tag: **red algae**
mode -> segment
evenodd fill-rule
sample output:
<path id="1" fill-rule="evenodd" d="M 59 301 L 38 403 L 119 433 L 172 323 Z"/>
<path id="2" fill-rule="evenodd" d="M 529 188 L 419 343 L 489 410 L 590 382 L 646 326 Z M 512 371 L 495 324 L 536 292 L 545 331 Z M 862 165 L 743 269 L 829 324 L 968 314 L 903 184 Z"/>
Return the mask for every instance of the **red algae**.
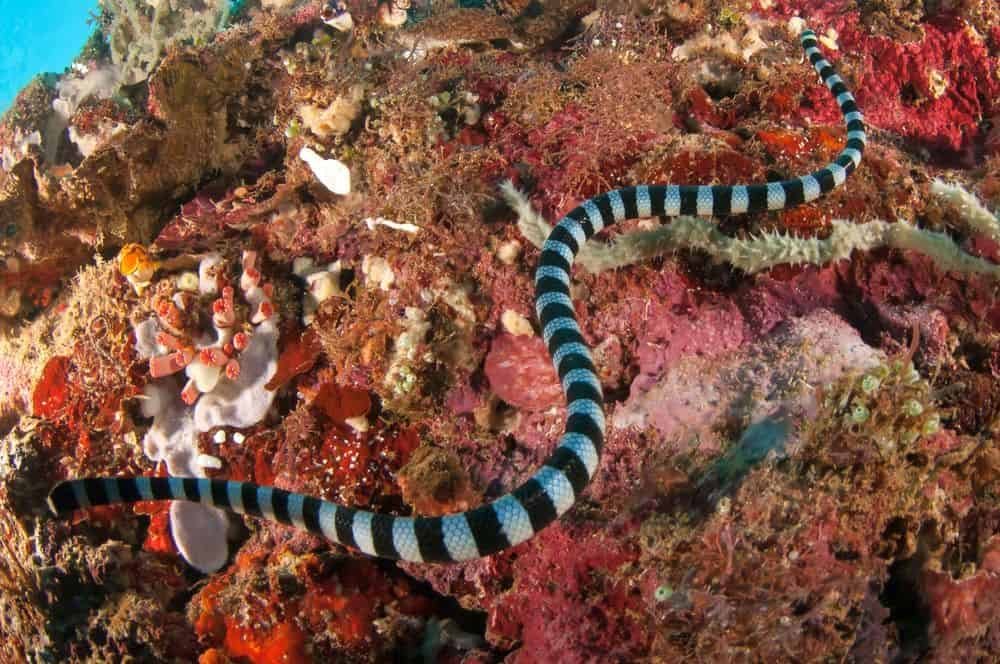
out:
<path id="1" fill-rule="evenodd" d="M 706 152 L 696 152 L 688 150 L 672 151 L 658 159 L 647 158 L 640 168 L 640 180 L 650 182 L 708 183 L 706 184 L 757 181 L 765 174 L 761 163 L 735 150 L 721 149 L 714 149 Z"/>
<path id="2" fill-rule="evenodd" d="M 840 150 L 843 143 L 845 133 L 843 129 L 837 128 L 813 127 L 804 135 L 783 130 L 766 131 L 762 130 L 756 133 L 756 138 L 761 141 L 765 149 L 772 158 L 784 160 L 794 164 L 806 157 L 831 161 Z"/>
<path id="3" fill-rule="evenodd" d="M 543 661 L 586 662 L 595 657 L 633 658 L 645 652 L 654 636 L 643 610 L 644 601 L 619 574 L 620 570 L 637 559 L 639 553 L 621 539 L 581 533 L 558 527 L 548 530 L 518 556 L 512 567 L 512 573 L 520 580 L 515 588 L 499 596 L 490 608 L 486 634 L 491 641 L 502 645 L 520 642 L 521 648 L 513 661 Z M 557 588 L 551 588 L 548 581 L 554 578 L 561 579 Z"/>
<path id="4" fill-rule="evenodd" d="M 281 336 L 284 345 L 280 352 L 278 359 L 278 366 L 273 377 L 266 385 L 267 389 L 274 390 L 281 388 L 295 377 L 308 371 L 314 366 L 321 353 L 317 334 L 311 329 L 292 332 L 285 331 Z"/>
<path id="5" fill-rule="evenodd" d="M 138 514 L 149 513 L 150 520 L 145 541 L 143 543 L 143 549 L 152 553 L 169 554 L 176 554 L 177 550 L 169 533 L 169 523 L 168 506 L 156 504 L 144 509 L 137 505 L 134 510 Z"/>
<path id="6" fill-rule="evenodd" d="M 350 419 L 365 416 L 371 408 L 371 400 L 368 391 L 354 388 L 340 386 L 333 383 L 324 383 L 314 395 L 312 403 L 333 422 L 343 425 Z"/>

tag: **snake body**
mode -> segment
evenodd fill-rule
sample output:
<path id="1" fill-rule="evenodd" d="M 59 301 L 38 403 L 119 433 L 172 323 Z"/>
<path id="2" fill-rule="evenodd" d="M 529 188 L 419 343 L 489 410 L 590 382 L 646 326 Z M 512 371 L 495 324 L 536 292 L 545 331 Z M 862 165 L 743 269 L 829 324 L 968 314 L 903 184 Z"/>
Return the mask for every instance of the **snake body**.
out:
<path id="1" fill-rule="evenodd" d="M 555 450 L 529 480 L 495 501 L 461 513 L 437 517 L 407 517 L 373 513 L 273 487 L 218 479 L 183 477 L 132 477 L 76 479 L 58 483 L 49 496 L 49 507 L 57 514 L 98 505 L 154 500 L 187 500 L 291 525 L 373 556 L 417 562 L 452 562 L 487 556 L 526 541 L 569 510 L 597 471 L 605 430 L 603 392 L 588 349 L 576 320 L 570 296 L 570 272 L 576 253 L 590 237 L 616 222 L 635 217 L 691 215 L 726 215 L 784 209 L 812 200 L 840 185 L 860 163 L 866 140 L 863 120 L 853 96 L 819 49 L 814 32 L 804 29 L 800 41 L 809 60 L 838 103 L 847 127 L 847 144 L 833 162 L 810 174 L 778 182 L 744 185 L 662 185 L 629 187 L 610 191 L 583 202 L 558 222 L 543 246 L 535 274 L 536 312 L 568 403 L 565 430 Z"/>

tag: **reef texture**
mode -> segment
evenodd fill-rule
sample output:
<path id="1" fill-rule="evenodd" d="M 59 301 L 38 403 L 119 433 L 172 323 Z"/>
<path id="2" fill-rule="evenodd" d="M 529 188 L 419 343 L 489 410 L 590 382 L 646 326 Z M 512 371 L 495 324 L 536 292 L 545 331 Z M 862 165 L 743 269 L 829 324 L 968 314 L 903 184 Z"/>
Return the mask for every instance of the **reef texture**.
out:
<path id="1" fill-rule="evenodd" d="M 33 81 L 0 124 L 0 661 L 362 662 L 957 661 L 1000 652 L 1000 301 L 996 299 L 1000 195 L 1000 11 L 992 0 L 942 2 L 761 0 L 732 2 L 506 1 L 471 7 L 442 2 L 244 2 L 225 28 L 230 3 L 108 0 L 102 25 L 112 49 L 85 53 L 68 74 Z M 707 239 L 651 258 L 638 251 L 608 269 L 575 271 L 573 298 L 607 396 L 609 433 L 597 479 L 570 513 L 529 542 L 487 559 L 446 566 L 376 562 L 287 527 L 154 503 L 90 510 L 57 520 L 44 509 L 48 487 L 67 476 L 190 473 L 270 484 L 388 513 L 445 514 L 495 498 L 529 475 L 551 450 L 565 417 L 559 386 L 533 316 L 535 238 L 526 221 L 532 208 L 548 222 L 606 188 L 647 183 L 721 184 L 788 177 L 824 165 L 845 140 L 838 109 L 801 55 L 795 36 L 803 18 L 815 32 L 870 123 L 865 161 L 843 188 L 796 210 L 715 220 Z M 941 252 L 877 241 L 846 255 L 788 250 L 799 239 L 819 240 L 873 222 L 910 225 Z M 717 244 L 743 242 L 795 260 L 729 264 Z M 658 229 L 659 220 L 631 220 L 611 236 Z M 528 198 L 510 207 L 499 186 L 507 179 Z"/>

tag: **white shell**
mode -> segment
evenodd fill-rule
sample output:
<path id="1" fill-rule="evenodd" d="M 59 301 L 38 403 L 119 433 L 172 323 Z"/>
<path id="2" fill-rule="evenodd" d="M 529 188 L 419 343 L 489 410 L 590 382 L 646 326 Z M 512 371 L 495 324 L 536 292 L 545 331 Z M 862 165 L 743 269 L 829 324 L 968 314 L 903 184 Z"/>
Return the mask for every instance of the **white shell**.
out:
<path id="1" fill-rule="evenodd" d="M 351 181 L 350 170 L 344 163 L 334 159 L 324 159 L 313 150 L 304 146 L 299 153 L 300 158 L 308 164 L 316 177 L 327 189 L 336 194 L 345 195 L 351 192 Z"/>
<path id="2" fill-rule="evenodd" d="M 339 31 L 344 32 L 352 30 L 354 26 L 353 19 L 350 13 L 345 11 L 340 13 L 329 19 L 325 19 L 323 22 Z"/>

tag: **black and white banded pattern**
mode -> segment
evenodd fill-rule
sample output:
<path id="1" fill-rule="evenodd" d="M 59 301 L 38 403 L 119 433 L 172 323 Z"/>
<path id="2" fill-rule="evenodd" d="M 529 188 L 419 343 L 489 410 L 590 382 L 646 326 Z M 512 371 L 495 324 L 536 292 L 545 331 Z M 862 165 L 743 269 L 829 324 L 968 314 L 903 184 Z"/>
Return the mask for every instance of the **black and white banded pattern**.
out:
<path id="1" fill-rule="evenodd" d="M 808 175 L 772 183 L 722 186 L 660 185 L 630 187 L 611 191 L 583 202 L 556 224 L 543 247 L 535 275 L 536 309 L 544 337 L 566 395 L 568 412 L 564 435 L 553 453 L 528 481 L 496 501 L 465 512 L 441 517 L 396 517 L 354 509 L 309 496 L 245 482 L 183 477 L 93 478 L 64 481 L 55 487 L 48 498 L 55 514 L 105 504 L 151 500 L 189 500 L 291 525 L 374 556 L 418 562 L 462 561 L 492 554 L 527 540 L 564 513 L 574 504 L 597 470 L 605 429 L 603 394 L 588 348 L 577 323 L 570 295 L 570 271 L 575 255 L 587 240 L 607 226 L 627 218 L 686 215 L 729 215 L 787 208 L 815 199 L 842 183 L 859 164 L 866 140 L 862 117 L 851 93 L 820 52 L 814 32 L 804 29 L 800 39 L 807 56 L 838 103 L 847 126 L 847 143 L 835 161 Z"/>

